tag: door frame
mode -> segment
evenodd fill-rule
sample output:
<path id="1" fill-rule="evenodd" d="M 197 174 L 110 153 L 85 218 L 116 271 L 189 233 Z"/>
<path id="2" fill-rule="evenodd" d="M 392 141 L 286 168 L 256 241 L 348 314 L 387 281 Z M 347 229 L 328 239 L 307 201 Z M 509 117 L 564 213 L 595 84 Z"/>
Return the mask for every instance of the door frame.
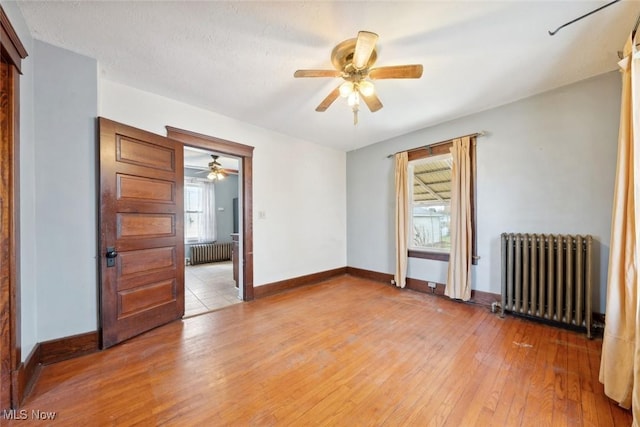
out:
<path id="1" fill-rule="evenodd" d="M 0 410 L 15 408 L 19 405 L 24 389 L 22 370 L 21 341 L 20 290 L 19 278 L 20 252 L 19 167 L 20 157 L 19 153 L 20 107 L 19 76 L 21 72 L 21 62 L 28 54 L 0 4 L 0 61 L 7 66 L 8 78 L 5 82 L 9 91 L 7 102 L 2 108 L 8 117 L 8 127 L 7 132 L 0 141 L 0 169 L 2 173 L 0 180 L 0 327 L 3 332 L 0 338 Z"/>
<path id="2" fill-rule="evenodd" d="M 240 169 L 242 177 L 242 240 L 243 262 L 241 266 L 242 288 L 243 301 L 250 301 L 254 299 L 253 275 L 253 224 L 252 201 L 252 164 L 254 147 L 223 139 L 169 126 L 166 126 L 167 137 L 175 141 L 181 142 L 184 146 L 189 146 L 239 158 L 241 165 Z"/>

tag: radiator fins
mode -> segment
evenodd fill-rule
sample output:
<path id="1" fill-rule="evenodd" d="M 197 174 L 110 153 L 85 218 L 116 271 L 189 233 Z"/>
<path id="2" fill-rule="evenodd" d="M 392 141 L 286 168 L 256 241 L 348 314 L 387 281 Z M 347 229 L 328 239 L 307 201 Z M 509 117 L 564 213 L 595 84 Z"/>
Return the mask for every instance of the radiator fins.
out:
<path id="1" fill-rule="evenodd" d="M 503 233 L 501 237 L 502 313 L 507 312 L 574 329 L 586 330 L 587 336 L 592 338 L 592 236 L 587 236 L 523 234 Z"/>
<path id="2" fill-rule="evenodd" d="M 190 251 L 190 261 L 191 265 L 222 261 L 231 260 L 232 252 L 232 241 L 227 243 L 216 243 L 192 245 Z"/>

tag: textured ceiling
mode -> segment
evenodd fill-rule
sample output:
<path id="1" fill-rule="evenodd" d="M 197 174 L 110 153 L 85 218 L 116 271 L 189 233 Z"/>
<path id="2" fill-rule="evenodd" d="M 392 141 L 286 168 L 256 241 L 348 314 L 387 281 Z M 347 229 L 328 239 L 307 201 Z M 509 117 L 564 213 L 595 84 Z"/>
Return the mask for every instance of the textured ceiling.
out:
<path id="1" fill-rule="evenodd" d="M 375 2 L 349 1 L 171 2 L 21 1 L 17 2 L 35 38 L 97 59 L 103 78 L 186 102 L 254 125 L 343 150 L 349 150 L 509 102 L 616 69 L 617 56 L 640 11 L 640 1 L 622 1 L 564 29 L 552 37 L 546 32 L 607 2 L 601 1 L 501 1 Z M 339 98 L 325 113 L 314 112 L 317 105 L 341 80 L 328 78 L 293 79 L 295 69 L 331 68 L 330 52 L 338 42 L 356 36 L 359 29 L 379 33 L 377 66 L 423 63 L 425 72 L 420 80 L 376 80 L 376 90 L 385 107 L 374 114 L 363 108 L 358 127 L 353 126 L 351 113 L 344 100 Z"/>

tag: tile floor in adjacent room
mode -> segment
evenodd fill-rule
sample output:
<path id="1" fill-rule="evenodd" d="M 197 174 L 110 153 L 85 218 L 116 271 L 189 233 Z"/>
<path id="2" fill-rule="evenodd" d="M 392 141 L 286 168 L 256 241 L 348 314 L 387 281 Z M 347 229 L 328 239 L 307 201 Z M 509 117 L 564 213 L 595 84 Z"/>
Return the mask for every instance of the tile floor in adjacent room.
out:
<path id="1" fill-rule="evenodd" d="M 185 312 L 184 317 L 187 317 L 204 313 L 238 303 L 242 302 L 238 297 L 238 290 L 233 279 L 232 264 L 231 260 L 221 262 L 211 263 L 185 267 Z"/>

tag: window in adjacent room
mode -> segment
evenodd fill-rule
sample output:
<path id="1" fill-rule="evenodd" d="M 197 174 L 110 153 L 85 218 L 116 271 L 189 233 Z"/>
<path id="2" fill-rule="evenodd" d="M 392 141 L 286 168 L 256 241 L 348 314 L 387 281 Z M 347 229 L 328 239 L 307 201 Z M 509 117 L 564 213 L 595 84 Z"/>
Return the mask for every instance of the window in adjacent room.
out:
<path id="1" fill-rule="evenodd" d="M 200 180 L 193 180 L 196 182 L 190 182 L 186 180 L 184 188 L 184 234 L 186 243 L 197 243 L 212 242 L 216 240 L 215 229 L 215 201 L 214 184 L 209 182 L 203 182 Z"/>
<path id="2" fill-rule="evenodd" d="M 184 190 L 185 200 L 184 206 L 185 210 L 184 225 L 184 233 L 186 242 L 195 242 L 199 241 L 199 231 L 201 220 L 201 216 L 203 215 L 202 198 L 202 187 L 197 184 L 185 184 Z"/>

